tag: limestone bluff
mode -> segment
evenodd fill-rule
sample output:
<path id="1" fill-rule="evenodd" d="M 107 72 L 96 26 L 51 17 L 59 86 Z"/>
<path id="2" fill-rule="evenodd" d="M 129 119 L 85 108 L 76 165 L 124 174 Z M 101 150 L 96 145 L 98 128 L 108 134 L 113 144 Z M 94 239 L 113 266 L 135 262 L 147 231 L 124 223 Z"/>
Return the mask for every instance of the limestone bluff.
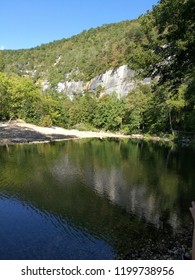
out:
<path id="1" fill-rule="evenodd" d="M 59 93 L 63 93 L 70 97 L 74 94 L 84 93 L 85 91 L 94 92 L 99 88 L 102 94 L 106 94 L 104 93 L 111 94 L 116 93 L 118 98 L 125 97 L 132 90 L 136 88 L 137 82 L 136 76 L 136 72 L 130 69 L 129 69 L 127 65 L 123 65 L 116 68 L 110 69 L 102 74 L 98 75 L 89 81 L 88 82 L 80 81 L 69 80 L 66 74 L 64 81 L 57 84 L 56 91 Z M 50 85 L 49 81 L 46 80 L 42 81 L 42 90 L 45 91 L 49 89 Z M 141 83 L 146 84 L 150 84 L 152 79 L 148 77 L 140 81 Z"/>

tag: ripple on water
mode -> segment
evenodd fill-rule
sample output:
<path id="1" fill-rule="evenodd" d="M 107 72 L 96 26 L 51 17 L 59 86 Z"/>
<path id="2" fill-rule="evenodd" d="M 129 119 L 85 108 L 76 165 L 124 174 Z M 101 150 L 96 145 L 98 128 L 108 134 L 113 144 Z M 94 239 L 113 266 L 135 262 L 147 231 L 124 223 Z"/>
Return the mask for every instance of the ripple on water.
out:
<path id="1" fill-rule="evenodd" d="M 1 210 L 0 217 L 0 222 L 3 230 L 0 231 L 0 258 L 3 259 L 112 259 L 113 249 L 103 240 L 98 239 L 94 237 L 84 229 L 78 228 L 67 220 L 56 215 L 54 215 L 46 211 L 40 211 L 35 205 L 9 197 L 7 194 L 1 194 L 0 205 Z"/>

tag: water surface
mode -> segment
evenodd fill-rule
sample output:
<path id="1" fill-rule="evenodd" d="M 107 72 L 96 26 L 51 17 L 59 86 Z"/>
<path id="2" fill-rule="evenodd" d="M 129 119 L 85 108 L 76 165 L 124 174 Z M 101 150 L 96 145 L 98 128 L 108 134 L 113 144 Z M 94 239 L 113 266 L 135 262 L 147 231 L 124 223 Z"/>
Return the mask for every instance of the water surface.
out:
<path id="1" fill-rule="evenodd" d="M 188 208 L 191 200 L 195 197 L 195 175 L 194 171 L 195 163 L 195 151 L 189 147 L 175 147 L 149 143 L 125 140 L 96 140 L 89 140 L 67 141 L 62 143 L 30 145 L 19 145 L 7 147 L 0 147 L 0 259 L 105 259 L 132 258 L 136 251 L 144 249 L 148 241 L 154 246 L 163 240 L 172 239 L 191 221 Z"/>

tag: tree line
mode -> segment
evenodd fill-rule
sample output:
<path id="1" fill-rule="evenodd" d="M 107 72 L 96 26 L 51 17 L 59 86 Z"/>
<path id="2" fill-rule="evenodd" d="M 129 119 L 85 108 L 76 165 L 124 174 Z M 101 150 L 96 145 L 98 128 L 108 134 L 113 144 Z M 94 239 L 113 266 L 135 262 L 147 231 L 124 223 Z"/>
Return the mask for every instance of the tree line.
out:
<path id="1" fill-rule="evenodd" d="M 126 134 L 133 133 L 169 133 L 174 128 L 178 128 L 181 124 L 182 120 L 181 115 L 181 109 L 184 103 L 183 97 L 187 88 L 181 84 L 177 100 L 166 100 L 166 92 L 159 87 L 154 93 L 153 89 L 157 85 L 152 85 L 138 84 L 137 88 L 131 91 L 126 97 L 119 99 L 115 93 L 111 95 L 105 94 L 101 96 L 98 91 L 93 93 L 89 92 L 82 94 L 76 94 L 72 100 L 65 95 L 57 93 L 52 90 L 43 93 L 40 86 L 34 84 L 32 80 L 26 77 L 21 77 L 15 74 L 9 75 L 0 71 L 0 120 L 6 120 L 19 118 L 32 123 L 43 126 L 50 126 L 55 125 L 67 128 L 76 128 L 82 130 L 95 130 L 118 131 Z M 169 112 L 170 104 L 176 110 L 172 114 L 170 124 L 170 116 Z"/>

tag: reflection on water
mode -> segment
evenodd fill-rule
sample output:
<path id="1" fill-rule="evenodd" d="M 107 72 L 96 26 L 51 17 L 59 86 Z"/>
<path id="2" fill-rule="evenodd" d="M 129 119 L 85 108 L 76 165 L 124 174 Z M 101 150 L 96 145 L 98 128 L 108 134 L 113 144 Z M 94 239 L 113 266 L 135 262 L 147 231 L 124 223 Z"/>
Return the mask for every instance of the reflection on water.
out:
<path id="1" fill-rule="evenodd" d="M 195 179 L 194 169 L 195 163 L 194 150 L 190 148 L 177 148 L 142 142 L 103 140 L 90 140 L 68 141 L 63 143 L 31 145 L 21 145 L 9 147 L 0 147 L 0 259 L 111 259 L 126 255 L 145 245 L 146 240 L 152 239 L 154 244 L 167 237 L 171 238 L 180 231 L 185 223 L 189 223 L 188 207 L 195 194 L 193 183 Z"/>
<path id="2" fill-rule="evenodd" d="M 94 259 L 94 247 L 98 247 L 97 255 L 96 257 L 101 259 L 102 255 L 106 259 L 112 258 L 112 249 L 105 242 L 90 235 L 84 230 L 71 226 L 65 219 L 61 219 L 57 216 L 34 209 L 34 207 L 29 207 L 29 205 L 22 204 L 15 200 L 3 200 L 3 208 L 0 216 L 4 218 L 1 225 L 2 234 L 1 232 L 1 241 L 3 244 L 3 250 L 1 247 L 1 258 L 7 258 L 7 256 L 12 259 L 18 258 L 19 259 L 37 259 L 37 255 L 39 259 L 56 259 L 56 255 L 60 259 L 68 258 L 69 259 L 74 259 L 76 254 L 77 259 Z M 104 254 L 104 248 L 107 253 L 108 254 Z"/>

